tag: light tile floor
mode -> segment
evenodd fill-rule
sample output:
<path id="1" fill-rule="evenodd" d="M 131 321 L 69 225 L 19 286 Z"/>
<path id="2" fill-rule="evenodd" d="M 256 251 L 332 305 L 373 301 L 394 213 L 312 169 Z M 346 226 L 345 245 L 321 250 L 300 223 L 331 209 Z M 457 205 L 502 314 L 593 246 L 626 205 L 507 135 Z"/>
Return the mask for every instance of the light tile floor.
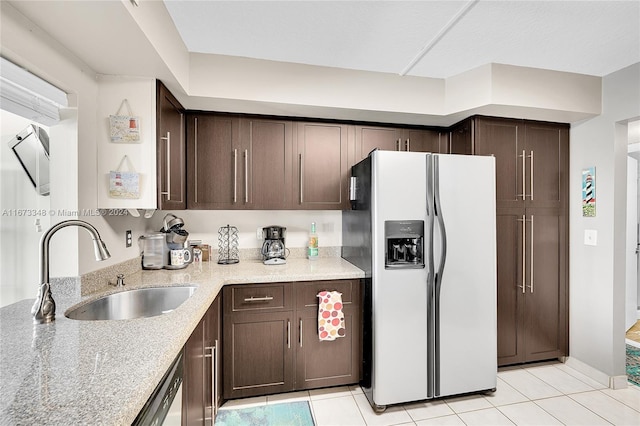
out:
<path id="1" fill-rule="evenodd" d="M 309 400 L 316 426 L 353 426 L 360 425 L 379 426 L 402 425 L 556 425 L 640 425 L 640 388 L 630 383 L 627 389 L 611 390 L 575 370 L 560 363 L 546 363 L 520 367 L 512 367 L 499 370 L 497 390 L 493 395 L 477 395 L 449 398 L 441 400 L 391 406 L 382 414 L 374 413 L 359 386 L 332 388 L 229 401 L 221 409 L 234 408 L 303 400 Z"/>

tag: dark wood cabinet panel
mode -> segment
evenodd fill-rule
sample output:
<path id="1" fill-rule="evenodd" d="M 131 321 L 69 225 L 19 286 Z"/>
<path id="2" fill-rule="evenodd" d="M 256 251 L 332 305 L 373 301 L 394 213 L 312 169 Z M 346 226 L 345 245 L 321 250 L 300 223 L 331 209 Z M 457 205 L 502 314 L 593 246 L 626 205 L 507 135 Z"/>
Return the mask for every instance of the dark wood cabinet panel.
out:
<path id="1" fill-rule="evenodd" d="M 449 138 L 449 149 L 445 152 L 452 154 L 457 154 L 470 155 L 474 154 L 474 145 L 475 141 L 474 134 L 474 118 L 469 118 L 455 125 L 450 129 Z"/>
<path id="2" fill-rule="evenodd" d="M 225 316 L 224 340 L 224 399 L 270 394 L 289 391 L 293 389 L 294 378 L 293 373 L 292 322 L 292 312 L 278 312 L 265 314 L 237 314 L 232 318 Z"/>
<path id="3" fill-rule="evenodd" d="M 521 120 L 477 118 L 474 143 L 476 155 L 494 155 L 496 164 L 496 202 L 498 207 L 518 207 L 524 200 L 524 184 L 523 177 L 524 171 L 523 167 L 526 160 L 522 156 L 525 151 L 523 139 L 523 124 Z"/>
<path id="4" fill-rule="evenodd" d="M 188 340 L 184 348 L 185 356 L 182 389 L 182 425 L 194 425 L 213 424 L 213 420 L 221 403 L 221 361 L 220 350 L 221 324 L 220 297 L 217 297 L 209 308 Z"/>
<path id="5" fill-rule="evenodd" d="M 503 365 L 557 358 L 568 354 L 568 243 L 567 239 L 568 221 L 567 215 L 569 152 L 568 125 L 521 120 L 486 117 L 474 117 L 473 147 L 476 155 L 493 155 L 496 160 L 496 176 L 498 260 L 498 364 Z"/>
<path id="6" fill-rule="evenodd" d="M 345 336 L 332 341 L 320 341 L 318 334 L 318 309 L 310 308 L 298 311 L 298 325 L 296 359 L 296 374 L 295 389 L 308 389 L 354 383 L 359 382 L 360 356 L 360 315 L 358 310 L 345 307 L 343 310 L 346 330 Z"/>
<path id="7" fill-rule="evenodd" d="M 499 211 L 496 218 L 497 244 L 497 317 L 498 345 L 497 352 L 499 365 L 518 363 L 524 360 L 522 348 L 524 344 L 523 333 L 518 332 L 522 327 L 523 318 L 521 314 L 521 306 L 523 302 L 524 293 L 522 289 L 523 243 L 523 216 L 521 211 Z"/>
<path id="8" fill-rule="evenodd" d="M 329 280 L 323 281 L 236 285 L 223 287 L 224 383 L 224 398 L 234 398 L 263 395 L 292 390 L 358 383 L 360 377 L 361 347 L 360 280 Z M 318 335 L 318 301 L 316 295 L 324 290 L 342 292 L 346 331 L 345 337 L 330 341 L 320 341 Z M 247 309 L 243 300 L 253 298 L 257 301 Z"/>
<path id="9" fill-rule="evenodd" d="M 241 118 L 241 129 L 242 151 L 239 156 L 242 165 L 239 169 L 243 171 L 240 179 L 242 182 L 240 191 L 241 195 L 240 203 L 244 208 L 261 209 L 288 209 L 292 207 L 293 146 L 292 133 L 293 124 L 291 121 L 248 118 Z"/>
<path id="10" fill-rule="evenodd" d="M 358 280 L 323 280 L 321 281 L 315 281 L 299 282 L 295 284 L 296 292 L 296 299 L 295 304 L 298 309 L 312 308 L 317 310 L 319 303 L 318 294 L 323 291 L 337 291 L 341 293 L 342 301 L 346 308 L 352 305 L 360 305 L 360 284 Z"/>
<path id="11" fill-rule="evenodd" d="M 292 282 L 276 283 L 254 284 L 227 286 L 224 290 L 224 311 L 226 314 L 247 312 L 262 313 L 277 311 L 292 310 Z"/>
<path id="12" fill-rule="evenodd" d="M 364 126 L 356 125 L 356 134 L 355 138 L 356 150 L 356 163 L 367 157 L 369 153 L 375 149 L 395 151 L 399 151 L 402 137 L 402 131 L 397 128 L 386 127 Z"/>
<path id="13" fill-rule="evenodd" d="M 439 132 L 434 130 L 414 129 L 404 129 L 402 141 L 402 150 L 414 152 L 422 152 L 437 153 L 441 152 Z"/>
<path id="14" fill-rule="evenodd" d="M 563 236 L 564 230 L 564 218 L 553 209 L 540 209 L 528 209 L 525 217 L 527 228 L 527 232 L 525 264 L 527 268 L 524 275 L 526 279 L 526 293 L 524 299 L 525 306 L 524 313 L 524 330 L 526 330 L 526 338 L 524 352 L 526 361 L 544 360 L 565 355 L 566 315 L 567 308 L 563 282 L 564 280 L 562 267 L 563 263 L 562 254 L 566 242 Z"/>
<path id="15" fill-rule="evenodd" d="M 204 321 L 200 321 L 185 345 L 185 358 L 182 389 L 183 404 L 182 408 L 183 424 L 188 425 L 203 425 L 205 421 L 204 388 L 203 378 L 205 373 L 204 369 L 205 361 L 205 357 L 203 344 L 204 338 Z"/>
<path id="16" fill-rule="evenodd" d="M 296 148 L 295 155 L 296 159 L 294 189 L 294 203 L 296 209 L 339 209 L 348 205 L 347 199 L 348 191 L 348 130 L 346 125 L 321 123 L 297 122 L 296 127 Z"/>
<path id="17" fill-rule="evenodd" d="M 525 137 L 525 151 L 527 158 L 525 162 L 527 169 L 525 176 L 525 187 L 528 194 L 527 205 L 534 207 L 562 208 L 565 203 L 566 194 L 564 189 L 567 184 L 568 174 L 568 126 L 545 123 L 531 122 L 524 125 Z"/>
<path id="18" fill-rule="evenodd" d="M 187 133 L 188 155 L 187 161 L 188 177 L 188 209 L 233 209 L 239 206 L 240 189 L 241 182 L 238 178 L 241 152 L 239 129 L 239 118 L 232 116 L 205 114 L 190 114 L 187 119 Z"/>
<path id="19" fill-rule="evenodd" d="M 161 82 L 157 80 L 156 91 L 156 124 L 157 140 L 156 145 L 158 208 L 166 210 L 175 209 L 186 209 L 187 205 L 186 190 L 186 155 L 185 132 L 185 110 L 179 102 Z"/>
<path id="20" fill-rule="evenodd" d="M 218 295 L 204 316 L 204 339 L 203 344 L 205 353 L 204 378 L 204 394 L 205 418 L 214 420 L 218 410 L 222 403 L 222 353 L 221 354 L 222 344 L 221 297 Z"/>

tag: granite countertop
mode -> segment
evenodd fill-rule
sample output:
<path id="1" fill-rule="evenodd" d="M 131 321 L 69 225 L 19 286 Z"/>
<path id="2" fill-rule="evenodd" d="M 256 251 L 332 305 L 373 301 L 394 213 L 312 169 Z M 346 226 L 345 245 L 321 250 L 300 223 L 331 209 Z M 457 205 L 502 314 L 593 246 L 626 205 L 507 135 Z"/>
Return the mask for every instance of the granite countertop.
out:
<path id="1" fill-rule="evenodd" d="M 111 321 L 81 321 L 68 319 L 63 315 L 70 307 L 119 290 L 106 287 L 103 292 L 81 298 L 79 279 L 65 280 L 73 282 L 53 282 L 52 289 L 56 305 L 56 322 L 34 326 L 30 312 L 34 300 L 25 300 L 0 309 L 0 424 L 93 424 L 116 425 L 131 424 L 223 286 L 227 284 L 344 279 L 364 277 L 362 271 L 341 258 L 321 258 L 314 261 L 303 259 L 290 259 L 287 264 L 267 266 L 258 261 L 246 260 L 234 265 L 219 265 L 214 262 L 204 262 L 179 270 L 140 271 L 126 277 L 124 291 L 139 287 L 195 284 L 198 288 L 193 295 L 177 309 L 164 315 L 142 319 Z"/>

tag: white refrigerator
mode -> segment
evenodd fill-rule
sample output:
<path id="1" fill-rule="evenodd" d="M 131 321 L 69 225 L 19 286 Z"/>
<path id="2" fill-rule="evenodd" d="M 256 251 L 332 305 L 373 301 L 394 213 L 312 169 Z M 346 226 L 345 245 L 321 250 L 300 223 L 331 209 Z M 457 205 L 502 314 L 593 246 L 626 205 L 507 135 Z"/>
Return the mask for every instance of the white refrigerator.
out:
<path id="1" fill-rule="evenodd" d="M 493 157 L 382 151 L 377 150 L 352 168 L 350 195 L 352 209 L 343 213 L 343 257 L 365 271 L 363 350 L 363 379 L 361 384 L 373 408 L 381 412 L 388 405 L 460 394 L 495 390 L 497 377 L 496 246 L 495 162 Z"/>

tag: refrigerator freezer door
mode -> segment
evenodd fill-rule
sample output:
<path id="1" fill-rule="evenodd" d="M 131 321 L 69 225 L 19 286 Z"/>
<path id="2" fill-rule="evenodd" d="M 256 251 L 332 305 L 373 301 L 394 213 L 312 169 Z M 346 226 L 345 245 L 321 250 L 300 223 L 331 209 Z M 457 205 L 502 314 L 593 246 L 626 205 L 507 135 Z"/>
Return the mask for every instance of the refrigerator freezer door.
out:
<path id="1" fill-rule="evenodd" d="M 420 153 L 377 151 L 372 154 L 372 244 L 373 266 L 372 282 L 373 336 L 372 378 L 373 402 L 378 405 L 386 405 L 424 399 L 428 398 L 427 347 L 427 268 L 403 269 L 385 269 L 385 221 L 423 221 L 425 217 L 426 201 L 426 156 Z"/>
<path id="2" fill-rule="evenodd" d="M 496 387 L 497 375 L 497 335 L 496 294 L 497 290 L 496 247 L 495 163 L 493 157 L 450 155 L 438 155 L 438 182 L 441 214 L 446 230 L 446 258 L 440 290 L 438 330 L 439 351 L 438 355 L 439 367 L 435 397 L 492 389 Z M 436 257 L 440 254 L 435 247 Z"/>

